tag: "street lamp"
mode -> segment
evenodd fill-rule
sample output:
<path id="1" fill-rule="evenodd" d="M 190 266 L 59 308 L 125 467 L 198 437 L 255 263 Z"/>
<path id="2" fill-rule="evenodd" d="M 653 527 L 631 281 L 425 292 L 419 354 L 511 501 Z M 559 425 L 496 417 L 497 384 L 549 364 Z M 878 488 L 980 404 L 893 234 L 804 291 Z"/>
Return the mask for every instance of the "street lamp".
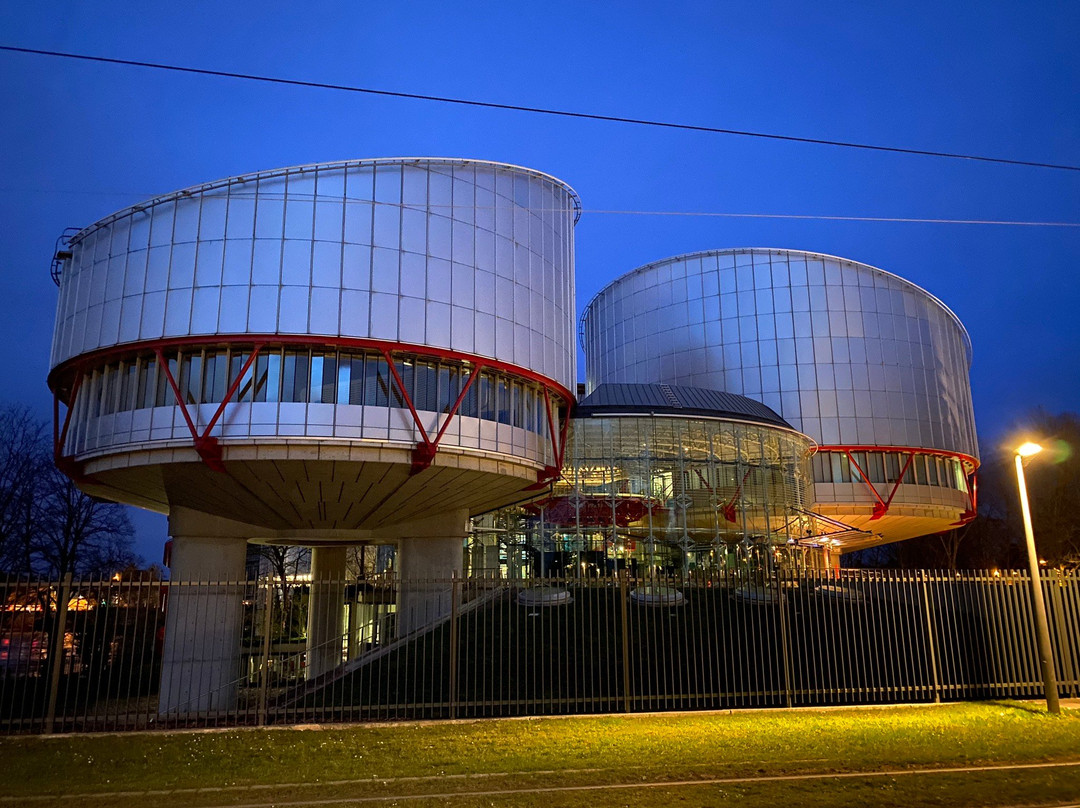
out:
<path id="1" fill-rule="evenodd" d="M 1048 712 L 1052 714 L 1060 713 L 1057 684 L 1038 561 L 1035 545 L 1023 466 L 1024 458 L 1030 457 L 1043 450 L 1038 444 L 1028 442 L 1015 449 L 1015 461 L 1026 541 L 1040 661 Z"/>

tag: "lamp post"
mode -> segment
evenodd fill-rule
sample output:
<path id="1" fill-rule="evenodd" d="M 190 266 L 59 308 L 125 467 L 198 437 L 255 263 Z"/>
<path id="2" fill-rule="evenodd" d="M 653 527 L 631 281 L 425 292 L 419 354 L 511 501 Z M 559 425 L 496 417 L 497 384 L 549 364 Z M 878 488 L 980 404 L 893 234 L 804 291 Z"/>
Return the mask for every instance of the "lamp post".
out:
<path id="1" fill-rule="evenodd" d="M 1043 447 L 1033 443 L 1025 443 L 1015 450 L 1015 461 L 1026 541 L 1031 586 L 1040 661 L 1048 712 L 1052 714 L 1060 713 L 1057 684 L 1037 555 L 1035 545 L 1023 466 L 1024 458 L 1032 456 L 1041 451 Z"/>

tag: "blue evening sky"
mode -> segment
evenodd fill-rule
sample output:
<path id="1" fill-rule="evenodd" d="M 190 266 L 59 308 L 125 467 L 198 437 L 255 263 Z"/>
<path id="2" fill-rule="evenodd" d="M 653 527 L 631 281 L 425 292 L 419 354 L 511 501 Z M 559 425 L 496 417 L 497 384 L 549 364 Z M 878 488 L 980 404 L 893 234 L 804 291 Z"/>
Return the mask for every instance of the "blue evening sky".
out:
<path id="1" fill-rule="evenodd" d="M 738 246 L 784 247 L 834 253 L 886 269 L 931 290 L 959 315 L 975 344 L 972 377 L 977 425 L 985 447 L 999 441 L 1010 424 L 1033 407 L 1077 411 L 1080 388 L 1080 229 L 610 215 L 589 210 L 690 211 L 1080 222 L 1080 172 L 1005 166 L 594 122 L 0 53 L 0 361 L 5 369 L 0 401 L 29 404 L 45 418 L 52 410 L 45 382 L 56 294 L 47 269 L 57 235 L 145 198 L 211 179 L 293 164 L 381 156 L 455 156 L 511 162 L 551 173 L 576 188 L 586 209 L 576 232 L 578 309 L 607 281 L 643 263 L 689 251 Z M 646 2 L 148 3 L 122 0 L 30 3 L 0 2 L 0 43 L 376 88 L 786 134 L 1080 165 L 1080 2 Z M 159 561 L 164 519 L 139 517 L 139 549 L 148 561 Z"/>

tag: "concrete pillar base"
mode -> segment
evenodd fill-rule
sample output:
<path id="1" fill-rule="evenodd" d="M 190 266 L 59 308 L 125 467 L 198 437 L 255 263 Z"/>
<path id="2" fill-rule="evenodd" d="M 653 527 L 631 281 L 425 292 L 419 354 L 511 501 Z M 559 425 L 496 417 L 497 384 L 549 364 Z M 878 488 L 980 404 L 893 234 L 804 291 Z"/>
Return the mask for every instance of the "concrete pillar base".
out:
<path id="1" fill-rule="evenodd" d="M 398 570 L 399 588 L 397 612 L 397 636 L 401 637 L 448 616 L 452 610 L 453 586 L 452 579 L 462 575 L 464 556 L 464 541 L 466 536 L 468 513 L 462 509 L 437 520 L 430 520 L 412 525 L 412 536 L 398 538 Z"/>
<path id="2" fill-rule="evenodd" d="M 243 616 L 246 540 L 227 527 L 234 524 L 198 513 L 195 518 L 170 517 L 170 530 L 173 540 L 170 580 L 183 584 L 169 587 L 158 709 L 160 715 L 236 709 Z"/>
<path id="3" fill-rule="evenodd" d="M 307 625 L 307 679 L 313 679 L 335 669 L 342 664 L 342 647 L 347 547 L 343 546 L 313 547 L 311 563 L 311 585 L 308 604 Z"/>
<path id="4" fill-rule="evenodd" d="M 397 635 L 403 636 L 449 615 L 452 610 L 453 577 L 460 578 L 463 561 L 463 537 L 454 536 L 438 538 L 403 539 L 399 545 L 400 563 L 399 588 L 397 618 Z"/>

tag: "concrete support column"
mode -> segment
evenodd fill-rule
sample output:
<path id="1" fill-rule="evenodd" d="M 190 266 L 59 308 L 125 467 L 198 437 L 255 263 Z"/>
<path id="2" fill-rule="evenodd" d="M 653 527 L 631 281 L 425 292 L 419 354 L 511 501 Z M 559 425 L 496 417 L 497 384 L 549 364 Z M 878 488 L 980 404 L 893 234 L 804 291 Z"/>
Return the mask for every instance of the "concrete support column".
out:
<path id="1" fill-rule="evenodd" d="M 160 714 L 180 714 L 205 711 L 227 711 L 236 708 L 243 618 L 246 540 L 228 527 L 236 524 L 206 515 L 192 513 L 170 516 L 170 533 L 172 537 L 171 582 L 168 595 L 158 710 Z"/>
<path id="2" fill-rule="evenodd" d="M 344 607 L 347 547 L 343 546 L 313 547 L 311 562 L 311 586 L 309 595 L 307 619 L 307 679 L 313 679 L 335 669 L 342 664 L 342 640 L 344 632 Z"/>
<path id="3" fill-rule="evenodd" d="M 484 549 L 485 553 L 485 577 L 498 578 L 500 570 L 500 545 L 496 539 L 492 544 L 486 545 Z"/>
<path id="4" fill-rule="evenodd" d="M 403 636 L 449 615 L 452 608 L 452 577 L 460 577 L 463 563 L 463 536 L 402 539 L 399 546 L 400 562 L 399 590 L 397 616 L 397 636 Z"/>
<path id="5" fill-rule="evenodd" d="M 398 554 L 399 588 L 397 612 L 397 636 L 403 636 L 446 617 L 451 613 L 453 592 L 452 578 L 462 574 L 464 557 L 463 546 L 467 533 L 468 511 L 460 510 L 438 519 L 427 520 L 410 526 L 412 535 L 398 539 Z"/>

